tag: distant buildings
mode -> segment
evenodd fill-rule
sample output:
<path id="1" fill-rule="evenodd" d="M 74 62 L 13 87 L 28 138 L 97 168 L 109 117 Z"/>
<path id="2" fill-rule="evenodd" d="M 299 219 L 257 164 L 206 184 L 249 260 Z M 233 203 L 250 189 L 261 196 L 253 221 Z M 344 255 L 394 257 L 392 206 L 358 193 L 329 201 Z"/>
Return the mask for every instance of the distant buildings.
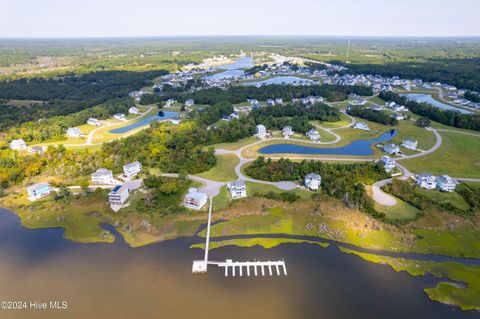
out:
<path id="1" fill-rule="evenodd" d="M 294 134 L 293 129 L 292 131 L 292 126 L 287 126 L 283 127 L 282 131 L 282 135 L 286 138 L 288 138 Z"/>
<path id="2" fill-rule="evenodd" d="M 66 133 L 68 137 L 81 137 L 82 133 L 80 129 L 76 127 L 72 128 L 67 129 Z"/>
<path id="3" fill-rule="evenodd" d="M 275 105 L 275 101 L 272 99 L 268 99 L 266 100 L 267 106 L 274 106 Z"/>
<path id="4" fill-rule="evenodd" d="M 311 140 L 316 142 L 320 140 L 320 136 L 319 132 L 314 129 L 309 130 L 306 134 L 306 136 L 310 138 Z"/>
<path id="5" fill-rule="evenodd" d="M 388 144 L 384 146 L 383 149 L 385 152 L 391 155 L 395 155 L 399 153 L 400 153 L 400 147 L 398 145 L 392 144 Z"/>
<path id="6" fill-rule="evenodd" d="M 45 182 L 41 183 L 38 183 L 27 187 L 28 198 L 30 201 L 34 201 L 49 195 L 50 194 L 52 190 L 49 184 Z"/>
<path id="7" fill-rule="evenodd" d="M 428 189 L 435 189 L 437 184 L 436 181 L 435 176 L 432 175 L 428 173 L 423 173 L 418 175 L 417 176 L 417 183 L 421 188 Z"/>
<path id="8" fill-rule="evenodd" d="M 283 104 L 283 99 L 281 98 L 276 98 L 275 100 L 275 104 L 278 105 Z"/>
<path id="9" fill-rule="evenodd" d="M 265 126 L 260 124 L 256 126 L 257 130 L 256 131 L 256 135 L 260 138 L 265 138 L 267 135 L 267 131 Z"/>
<path id="10" fill-rule="evenodd" d="M 90 175 L 91 176 L 91 180 L 93 184 L 114 184 L 115 182 L 113 178 L 113 174 L 112 171 L 105 168 L 100 168 L 95 172 Z"/>
<path id="11" fill-rule="evenodd" d="M 131 114 L 139 114 L 140 112 L 138 108 L 136 107 L 130 107 L 128 111 L 130 115 Z"/>
<path id="12" fill-rule="evenodd" d="M 27 149 L 27 145 L 25 141 L 22 139 L 18 139 L 16 140 L 12 140 L 10 143 L 10 149 L 15 150 L 25 150 Z"/>
<path id="13" fill-rule="evenodd" d="M 130 192 L 129 188 L 125 185 L 117 185 L 109 192 L 108 197 L 109 203 L 112 205 L 123 205 L 126 201 L 128 199 Z"/>
<path id="14" fill-rule="evenodd" d="M 87 124 L 93 126 L 101 126 L 101 121 L 95 118 L 90 118 L 87 120 Z"/>
<path id="15" fill-rule="evenodd" d="M 386 172 L 388 173 L 393 169 L 396 167 L 396 163 L 394 159 L 393 159 L 388 156 L 382 156 L 381 161 L 383 164 Z"/>
<path id="16" fill-rule="evenodd" d="M 305 186 L 309 188 L 310 190 L 314 191 L 318 190 L 319 187 L 321 183 L 321 176 L 317 174 L 313 173 L 310 173 L 306 175 L 304 181 Z"/>
<path id="17" fill-rule="evenodd" d="M 404 139 L 401 145 L 402 147 L 413 150 L 417 150 L 417 146 L 418 142 L 414 139 L 410 138 L 405 138 L 407 139 Z"/>
<path id="18" fill-rule="evenodd" d="M 436 185 L 439 190 L 446 192 L 451 192 L 455 191 L 456 185 L 454 181 L 450 176 L 446 175 L 443 175 L 436 178 Z"/>
<path id="19" fill-rule="evenodd" d="M 126 119 L 125 114 L 121 113 L 118 113 L 114 115 L 114 118 L 121 121 L 125 121 Z"/>
<path id="20" fill-rule="evenodd" d="M 176 102 L 177 101 L 171 98 L 169 98 L 166 102 L 165 107 L 172 107 Z"/>
<path id="21" fill-rule="evenodd" d="M 142 165 L 140 162 L 136 161 L 135 162 L 127 164 L 123 166 L 124 175 L 128 178 L 130 179 L 137 175 L 142 169 Z"/>
<path id="22" fill-rule="evenodd" d="M 190 188 L 189 193 L 185 196 L 184 201 L 184 206 L 191 209 L 200 210 L 207 202 L 208 198 L 206 194 L 201 192 L 199 192 L 194 188 Z"/>
<path id="23" fill-rule="evenodd" d="M 369 131 L 371 130 L 366 123 L 361 122 L 357 122 L 353 127 L 354 129 L 358 129 L 364 131 Z"/>
<path id="24" fill-rule="evenodd" d="M 238 180 L 227 184 L 227 186 L 230 192 L 232 199 L 234 199 L 243 198 L 247 196 L 246 191 L 246 187 L 245 182 L 241 180 Z"/>

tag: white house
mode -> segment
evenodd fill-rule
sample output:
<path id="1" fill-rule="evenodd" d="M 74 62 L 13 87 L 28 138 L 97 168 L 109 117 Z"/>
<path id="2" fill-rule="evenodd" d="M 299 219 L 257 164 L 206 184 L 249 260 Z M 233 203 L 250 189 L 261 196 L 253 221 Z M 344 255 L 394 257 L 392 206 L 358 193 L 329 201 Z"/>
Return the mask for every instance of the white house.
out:
<path id="1" fill-rule="evenodd" d="M 256 135 L 261 138 L 265 138 L 267 135 L 267 131 L 265 126 L 260 124 L 256 126 L 257 130 L 256 131 Z"/>
<path id="2" fill-rule="evenodd" d="M 166 101 L 165 107 L 172 107 L 176 101 L 174 99 L 170 98 Z"/>
<path id="3" fill-rule="evenodd" d="M 118 113 L 114 115 L 114 118 L 121 121 L 125 121 L 126 120 L 125 116 L 126 115 L 122 113 Z"/>
<path id="4" fill-rule="evenodd" d="M 140 112 L 138 108 L 136 107 L 130 107 L 128 111 L 130 115 L 131 114 L 139 114 Z"/>
<path id="5" fill-rule="evenodd" d="M 26 142 L 22 139 L 18 139 L 16 140 L 12 140 L 10 143 L 10 149 L 15 150 L 23 150 L 27 149 L 27 146 Z"/>
<path id="6" fill-rule="evenodd" d="M 67 129 L 66 133 L 68 137 L 81 137 L 82 133 L 80 129 L 76 127 L 75 128 L 71 128 Z"/>
<path id="7" fill-rule="evenodd" d="M 405 138 L 407 139 L 404 139 L 401 145 L 403 147 L 408 148 L 406 149 L 416 150 L 418 142 L 414 139 L 410 138 Z"/>
<path id="8" fill-rule="evenodd" d="M 292 131 L 292 126 L 287 126 L 283 127 L 282 131 L 282 135 L 286 138 L 288 138 L 294 134 L 293 129 Z"/>
<path id="9" fill-rule="evenodd" d="M 109 193 L 108 195 L 109 203 L 113 205 L 123 205 L 129 197 L 130 191 L 128 187 L 124 185 L 116 185 Z"/>
<path id="10" fill-rule="evenodd" d="M 186 108 L 190 108 L 191 107 L 195 104 L 193 99 L 187 99 L 184 104 Z"/>
<path id="11" fill-rule="evenodd" d="M 399 153 L 400 153 L 400 147 L 398 145 L 392 144 L 388 144 L 384 146 L 383 149 L 385 152 L 391 155 L 395 155 Z"/>
<path id="12" fill-rule="evenodd" d="M 356 99 L 348 103 L 351 105 L 354 106 L 362 106 L 367 104 L 367 101 L 363 99 Z"/>
<path id="13" fill-rule="evenodd" d="M 388 156 L 382 156 L 381 161 L 383 164 L 386 172 L 389 173 L 394 167 L 395 169 L 396 164 L 395 160 L 391 158 Z"/>
<path id="14" fill-rule="evenodd" d="M 310 173 L 305 176 L 304 183 L 310 190 L 314 191 L 318 190 L 319 187 L 321 183 L 321 176 L 317 174 L 313 173 Z"/>
<path id="15" fill-rule="evenodd" d="M 113 174 L 112 171 L 105 168 L 100 168 L 95 172 L 90 175 L 91 176 L 91 180 L 93 184 L 114 184 L 115 182 L 113 178 Z"/>
<path id="16" fill-rule="evenodd" d="M 306 134 L 306 136 L 307 136 L 313 141 L 318 141 L 320 139 L 320 135 L 319 132 L 314 129 L 309 130 Z"/>
<path id="17" fill-rule="evenodd" d="M 268 99 L 266 100 L 267 106 L 274 106 L 275 105 L 275 101 L 272 99 Z"/>
<path id="18" fill-rule="evenodd" d="M 456 185 L 454 181 L 450 176 L 446 175 L 443 175 L 436 178 L 436 185 L 439 190 L 446 192 L 451 192 L 455 191 Z"/>
<path id="19" fill-rule="evenodd" d="M 369 131 L 371 130 L 366 123 L 362 122 L 357 122 L 354 126 L 353 128 L 365 131 Z"/>
<path id="20" fill-rule="evenodd" d="M 95 118 L 90 118 L 87 120 L 87 124 L 93 126 L 99 126 L 101 125 L 101 121 Z"/>
<path id="21" fill-rule="evenodd" d="M 233 200 L 234 199 L 243 198 L 247 196 L 246 191 L 246 187 L 245 182 L 241 180 L 238 180 L 227 184 L 227 186 L 231 194 Z"/>
<path id="22" fill-rule="evenodd" d="M 428 173 L 423 173 L 418 175 L 417 176 L 417 183 L 421 188 L 430 189 L 435 189 L 436 187 L 436 181 L 435 176 L 432 175 Z"/>
<path id="23" fill-rule="evenodd" d="M 275 102 L 276 105 L 283 104 L 283 99 L 281 98 L 277 98 L 276 97 Z"/>
<path id="24" fill-rule="evenodd" d="M 31 202 L 49 195 L 50 194 L 52 190 L 49 184 L 45 182 L 41 182 L 43 183 L 38 183 L 27 187 L 28 198 Z"/>
<path id="25" fill-rule="evenodd" d="M 176 125 L 180 124 L 181 120 L 182 119 L 178 116 L 176 116 L 174 117 L 169 119 L 169 120 L 172 124 Z"/>
<path id="26" fill-rule="evenodd" d="M 189 190 L 189 193 L 185 196 L 184 201 L 184 206 L 191 209 L 200 210 L 207 202 L 208 198 L 206 194 L 201 192 L 199 192 L 194 188 Z"/>
<path id="27" fill-rule="evenodd" d="M 142 169 L 142 165 L 140 162 L 136 161 L 135 162 L 127 164 L 123 166 L 124 175 L 128 178 L 130 179 L 138 174 Z"/>

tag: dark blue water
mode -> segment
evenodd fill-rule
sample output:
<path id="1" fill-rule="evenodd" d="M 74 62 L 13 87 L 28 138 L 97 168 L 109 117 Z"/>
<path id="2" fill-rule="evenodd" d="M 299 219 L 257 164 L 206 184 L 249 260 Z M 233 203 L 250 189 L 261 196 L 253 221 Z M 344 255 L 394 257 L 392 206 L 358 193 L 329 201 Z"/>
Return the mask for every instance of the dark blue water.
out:
<path id="1" fill-rule="evenodd" d="M 145 126 L 151 123 L 152 121 L 159 120 L 159 121 L 175 117 L 179 113 L 177 112 L 167 111 L 163 111 L 164 115 L 163 116 L 155 115 L 146 118 L 132 124 L 122 127 L 115 129 L 110 130 L 109 133 L 116 134 L 122 134 L 143 126 Z"/>
<path id="2" fill-rule="evenodd" d="M 346 146 L 334 148 L 324 148 L 305 146 L 285 143 L 269 145 L 258 150 L 258 153 L 263 154 L 310 154 L 333 155 L 362 156 L 369 156 L 374 155 L 373 147 L 375 144 L 385 142 L 390 140 L 397 135 L 397 131 L 388 131 L 376 139 L 362 140 L 357 140 Z"/>
<path id="3" fill-rule="evenodd" d="M 287 244 L 268 250 L 258 247 L 246 248 L 226 247 L 211 251 L 211 260 L 223 260 L 230 258 L 239 261 L 285 259 L 289 276 L 275 277 L 225 278 L 222 270 L 211 266 L 207 276 L 191 276 L 191 262 L 203 258 L 203 251 L 188 249 L 190 244 L 199 240 L 198 238 L 183 238 L 131 249 L 120 239 L 114 244 L 79 244 L 63 239 L 61 229 L 29 230 L 22 228 L 17 217 L 0 208 L 0 300 L 68 300 L 68 310 L 49 312 L 27 311 L 18 312 L 0 310 L 0 318 L 86 318 L 149 319 L 159 318 L 262 319 L 266 318 L 287 319 L 354 319 L 479 318 L 479 312 L 462 312 L 456 308 L 428 300 L 422 289 L 437 285 L 438 280 L 431 277 L 412 277 L 405 273 L 397 273 L 388 266 L 366 262 L 355 256 L 341 253 L 334 246 L 324 249 L 315 245 L 301 244 Z M 103 227 L 113 232 L 112 227 Z"/>

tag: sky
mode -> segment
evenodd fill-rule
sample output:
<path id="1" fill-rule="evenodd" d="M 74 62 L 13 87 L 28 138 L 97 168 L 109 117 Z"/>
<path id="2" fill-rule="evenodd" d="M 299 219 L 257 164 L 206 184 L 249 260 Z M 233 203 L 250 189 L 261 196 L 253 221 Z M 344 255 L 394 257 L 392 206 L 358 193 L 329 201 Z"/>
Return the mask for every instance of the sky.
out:
<path id="1" fill-rule="evenodd" d="M 480 36 L 480 0 L 244 0 L 240 1 L 220 0 L 59 0 L 0 0 L 0 38 L 25 37 L 116 37 L 161 36 L 222 35 L 311 35 L 334 36 Z"/>

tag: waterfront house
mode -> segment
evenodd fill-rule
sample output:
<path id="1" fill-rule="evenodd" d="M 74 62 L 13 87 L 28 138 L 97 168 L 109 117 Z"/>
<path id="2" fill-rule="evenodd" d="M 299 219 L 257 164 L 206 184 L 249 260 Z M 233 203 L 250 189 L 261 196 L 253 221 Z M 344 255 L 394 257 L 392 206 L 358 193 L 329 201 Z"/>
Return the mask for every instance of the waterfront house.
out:
<path id="1" fill-rule="evenodd" d="M 353 127 L 354 129 L 358 129 L 364 131 L 369 131 L 371 130 L 366 123 L 362 122 L 357 122 Z"/>
<path id="2" fill-rule="evenodd" d="M 436 178 L 436 185 L 439 190 L 446 192 L 451 192 L 455 191 L 456 185 L 456 184 L 452 178 L 450 176 L 446 175 L 443 175 Z"/>
<path id="3" fill-rule="evenodd" d="M 95 172 L 90 175 L 91 176 L 91 180 L 93 184 L 114 184 L 115 182 L 113 178 L 113 174 L 112 171 L 105 168 L 100 168 Z"/>
<path id="4" fill-rule="evenodd" d="M 12 140 L 10 143 L 10 149 L 15 150 L 23 150 L 27 149 L 27 146 L 26 142 L 22 139 L 18 139 L 16 140 Z"/>
<path id="5" fill-rule="evenodd" d="M 66 133 L 68 137 L 81 137 L 82 133 L 80 129 L 76 127 L 72 128 L 67 129 Z"/>
<path id="6" fill-rule="evenodd" d="M 27 187 L 28 198 L 31 202 L 49 195 L 50 194 L 52 190 L 49 184 L 50 183 L 43 182 L 42 183 L 38 183 Z"/>
<path id="7" fill-rule="evenodd" d="M 194 104 L 194 100 L 192 99 L 187 99 L 184 104 L 186 108 L 191 108 Z"/>
<path id="8" fill-rule="evenodd" d="M 125 114 L 121 113 L 118 113 L 114 115 L 114 118 L 121 121 L 125 121 L 126 119 Z"/>
<path id="9" fill-rule="evenodd" d="M 136 161 L 135 162 L 127 164 L 123 166 L 124 175 L 128 178 L 130 179 L 138 174 L 142 169 L 142 165 L 140 162 Z"/>
<path id="10" fill-rule="evenodd" d="M 176 125 L 180 124 L 181 120 L 182 119 L 178 116 L 176 116 L 174 117 L 169 119 L 169 120 L 172 124 Z"/>
<path id="11" fill-rule="evenodd" d="M 208 198 L 206 194 L 201 192 L 198 192 L 195 188 L 191 188 L 186 196 L 185 195 L 184 202 L 184 206 L 188 208 L 196 210 L 200 210 L 207 202 Z"/>
<path id="12" fill-rule="evenodd" d="M 126 201 L 128 198 L 130 194 L 130 192 L 129 188 L 125 185 L 117 185 L 109 192 L 108 197 L 109 203 L 112 205 L 123 205 Z"/>
<path id="13" fill-rule="evenodd" d="M 93 126 L 99 126 L 101 125 L 101 121 L 95 118 L 90 118 L 87 120 L 87 124 Z"/>
<path id="14" fill-rule="evenodd" d="M 321 176 L 317 174 L 313 173 L 310 173 L 306 175 L 304 181 L 305 186 L 309 188 L 310 190 L 314 191 L 318 190 L 319 187 L 321 183 Z"/>
<path id="15" fill-rule="evenodd" d="M 292 126 L 287 126 L 283 127 L 282 131 L 282 135 L 286 138 L 288 138 L 294 134 L 293 129 L 292 131 Z"/>
<path id="16" fill-rule="evenodd" d="M 415 150 L 417 149 L 417 144 L 418 144 L 417 140 L 411 138 L 408 138 L 404 139 L 401 145 L 403 147 L 404 147 L 408 149 Z"/>
<path id="17" fill-rule="evenodd" d="M 130 115 L 131 114 L 139 114 L 140 112 L 138 108 L 136 107 L 130 107 L 128 111 Z"/>
<path id="18" fill-rule="evenodd" d="M 267 131 L 265 126 L 260 124 L 256 126 L 256 135 L 260 138 L 265 138 L 267 135 Z"/>
<path id="19" fill-rule="evenodd" d="M 388 173 L 393 169 L 395 168 L 396 164 L 395 160 L 391 158 L 388 156 L 382 156 L 381 158 L 381 162 L 383 163 L 385 171 Z"/>
<path id="20" fill-rule="evenodd" d="M 384 146 L 383 149 L 385 152 L 391 155 L 395 155 L 399 153 L 400 153 L 400 147 L 398 145 L 392 144 L 388 144 Z"/>
<path id="21" fill-rule="evenodd" d="M 417 176 L 417 183 L 421 188 L 428 189 L 435 189 L 436 187 L 436 181 L 435 176 L 432 175 L 428 173 L 423 173 L 418 175 Z"/>
<path id="22" fill-rule="evenodd" d="M 315 142 L 320 140 L 320 136 L 319 132 L 314 129 L 309 130 L 306 134 L 307 138 L 308 136 L 312 141 L 316 141 Z"/>
<path id="23" fill-rule="evenodd" d="M 238 180 L 227 184 L 227 186 L 230 192 L 232 199 L 234 199 L 243 198 L 247 196 L 246 191 L 246 187 L 245 182 L 241 180 Z"/>

